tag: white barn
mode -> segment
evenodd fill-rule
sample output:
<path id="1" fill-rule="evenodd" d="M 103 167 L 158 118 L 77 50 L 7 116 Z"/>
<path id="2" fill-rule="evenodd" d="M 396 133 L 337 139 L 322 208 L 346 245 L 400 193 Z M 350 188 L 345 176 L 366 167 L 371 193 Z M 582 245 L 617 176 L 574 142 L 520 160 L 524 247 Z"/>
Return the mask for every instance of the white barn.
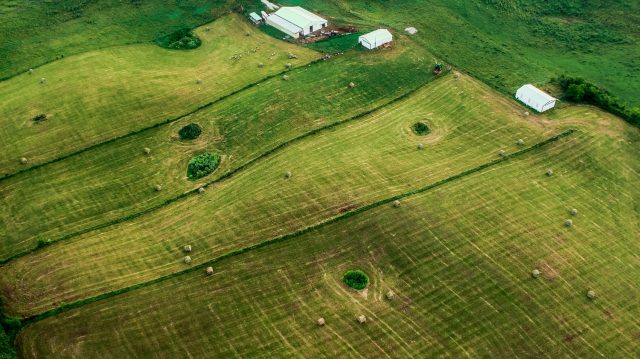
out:
<path id="1" fill-rule="evenodd" d="M 543 112 L 550 109 L 554 107 L 557 99 L 548 94 L 541 90 L 530 84 L 526 84 L 517 90 L 517 91 L 515 96 L 518 100 L 534 109 L 539 112 Z"/>
<path id="2" fill-rule="evenodd" d="M 380 46 L 387 44 L 391 42 L 393 38 L 392 34 L 386 29 L 379 29 L 374 31 L 360 36 L 358 40 L 359 43 L 368 49 L 374 49 Z"/>
<path id="3" fill-rule="evenodd" d="M 288 35 L 294 38 L 298 38 L 302 36 L 306 36 L 311 33 L 326 27 L 328 23 L 328 21 L 313 13 L 299 6 L 293 7 L 282 7 L 274 13 L 270 14 L 266 19 L 266 23 L 274 27 Z"/>

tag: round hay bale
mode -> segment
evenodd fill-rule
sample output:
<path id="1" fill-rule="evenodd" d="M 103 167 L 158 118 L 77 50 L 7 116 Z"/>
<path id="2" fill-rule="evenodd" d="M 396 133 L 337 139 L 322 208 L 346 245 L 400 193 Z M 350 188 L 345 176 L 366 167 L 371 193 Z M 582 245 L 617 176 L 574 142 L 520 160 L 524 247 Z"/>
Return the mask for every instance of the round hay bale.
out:
<path id="1" fill-rule="evenodd" d="M 196 82 L 198 84 L 202 84 L 203 82 L 203 80 L 201 79 L 197 79 Z"/>
<path id="2" fill-rule="evenodd" d="M 504 150 L 500 150 L 498 153 L 500 157 L 502 157 L 506 156 L 506 152 Z"/>
<path id="3" fill-rule="evenodd" d="M 287 179 L 291 178 L 292 177 L 292 173 L 291 171 L 287 171 L 284 173 L 284 177 Z"/>
<path id="4" fill-rule="evenodd" d="M 260 62 L 259 64 L 258 62 L 258 67 L 261 68 L 265 67 L 264 66 L 264 63 Z"/>
<path id="5" fill-rule="evenodd" d="M 205 188 L 203 187 L 199 187 L 198 189 L 198 193 L 202 194 L 206 192 Z"/>
<path id="6" fill-rule="evenodd" d="M 576 216 L 578 214 L 578 210 L 574 208 L 572 209 L 571 209 L 569 213 L 573 216 Z"/>
<path id="7" fill-rule="evenodd" d="M 357 317 L 357 321 L 361 324 L 367 323 L 366 322 L 367 320 L 366 316 L 362 314 Z"/>
<path id="8" fill-rule="evenodd" d="M 214 271 L 213 273 L 213 269 L 210 265 L 209 267 L 206 267 L 206 274 L 209 275 L 213 275 Z"/>
<path id="9" fill-rule="evenodd" d="M 162 186 L 161 185 L 157 185 L 154 187 L 157 192 L 161 191 L 162 190 Z"/>
<path id="10" fill-rule="evenodd" d="M 386 299 L 389 300 L 393 300 L 395 297 L 395 293 L 393 291 L 389 290 L 385 295 Z"/>
<path id="11" fill-rule="evenodd" d="M 400 207 L 401 203 L 399 200 L 395 200 L 393 203 L 393 207 L 397 208 Z"/>
<path id="12" fill-rule="evenodd" d="M 417 149 L 419 150 L 423 150 L 424 148 L 424 144 L 420 143 L 417 145 Z"/>
<path id="13" fill-rule="evenodd" d="M 285 81 L 288 81 L 289 80 L 289 76 L 287 75 L 283 75 L 282 79 Z"/>
<path id="14" fill-rule="evenodd" d="M 28 161 L 26 157 L 21 157 L 20 159 L 20 163 L 23 164 L 23 165 L 28 163 Z"/>
<path id="15" fill-rule="evenodd" d="M 529 112 L 527 111 L 526 111 L 522 114 L 526 117 L 527 116 L 529 116 Z"/>
<path id="16" fill-rule="evenodd" d="M 326 323 L 325 319 L 323 317 L 319 317 L 321 318 L 317 319 L 317 325 L 320 326 L 324 326 Z"/>
<path id="17" fill-rule="evenodd" d="M 296 59 L 297 57 L 296 55 L 292 53 L 288 53 L 288 58 L 291 59 Z"/>
<path id="18" fill-rule="evenodd" d="M 29 76 L 30 75 L 33 74 L 34 71 L 31 67 L 28 71 Z"/>
<path id="19" fill-rule="evenodd" d="M 289 69 L 292 67 L 292 64 L 290 63 L 286 63 L 285 66 L 288 70 Z"/>
<path id="20" fill-rule="evenodd" d="M 593 299 L 597 296 L 596 295 L 595 291 L 591 290 L 588 290 L 586 294 L 587 298 L 592 299 Z"/>
<path id="21" fill-rule="evenodd" d="M 356 86 L 354 82 L 350 82 L 348 86 L 351 88 L 354 88 Z"/>
<path id="22" fill-rule="evenodd" d="M 252 34 L 248 31 L 246 31 L 245 34 L 245 36 L 249 36 Z"/>
<path id="23" fill-rule="evenodd" d="M 149 155 L 151 153 L 151 149 L 147 147 L 146 147 L 144 149 L 143 148 L 144 154 Z"/>
<path id="24" fill-rule="evenodd" d="M 183 251 L 186 253 L 190 253 L 192 250 L 192 246 L 190 245 L 186 245 L 183 247 Z"/>
<path id="25" fill-rule="evenodd" d="M 546 172 L 546 175 L 550 177 L 551 176 L 553 175 L 553 171 L 552 169 L 548 169 Z"/>
<path id="26" fill-rule="evenodd" d="M 521 146 L 525 144 L 524 140 L 522 139 L 518 139 L 516 142 L 517 145 Z"/>
<path id="27" fill-rule="evenodd" d="M 534 269 L 533 271 L 532 269 L 531 276 L 534 278 L 538 278 L 540 275 L 540 271 L 538 269 Z"/>
<path id="28" fill-rule="evenodd" d="M 40 83 L 43 84 L 47 82 L 46 77 L 45 79 L 44 77 L 40 79 Z"/>
<path id="29" fill-rule="evenodd" d="M 192 260 L 190 256 L 185 256 L 184 258 L 184 262 L 185 264 L 189 264 L 193 261 Z"/>
<path id="30" fill-rule="evenodd" d="M 573 221 L 570 219 L 566 219 L 564 223 L 565 227 L 572 227 L 573 225 Z"/>

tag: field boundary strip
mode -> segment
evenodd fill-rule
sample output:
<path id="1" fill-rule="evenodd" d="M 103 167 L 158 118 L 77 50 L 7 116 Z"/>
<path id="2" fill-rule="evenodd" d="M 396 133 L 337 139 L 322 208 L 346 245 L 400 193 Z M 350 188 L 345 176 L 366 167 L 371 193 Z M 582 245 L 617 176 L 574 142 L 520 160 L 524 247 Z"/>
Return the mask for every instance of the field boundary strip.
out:
<path id="1" fill-rule="evenodd" d="M 279 144 L 254 158 L 231 170 L 216 179 L 206 182 L 201 186 L 182 193 L 174 197 L 172 197 L 156 205 L 122 217 L 73 232 L 47 242 L 44 246 L 37 246 L 29 250 L 1 259 L 0 260 L 0 267 L 12 261 L 30 254 L 59 242 L 66 240 L 94 231 L 129 221 L 167 206 L 191 195 L 197 195 L 200 187 L 206 188 L 206 187 L 217 184 L 229 179 L 239 172 L 245 170 L 258 162 L 287 147 L 295 143 L 324 131 L 332 129 L 352 121 L 357 120 L 407 98 L 429 83 L 443 77 L 447 73 L 443 73 L 440 77 L 432 77 L 414 88 L 395 98 L 378 106 L 345 119 L 317 128 Z"/>
<path id="2" fill-rule="evenodd" d="M 66 304 L 23 319 L 21 321 L 21 328 L 45 319 L 91 303 L 107 299 L 139 289 L 163 282 L 173 278 L 200 270 L 229 258 L 235 257 L 250 251 L 255 250 L 291 239 L 373 209 L 414 195 L 420 194 L 479 172 L 548 145 L 573 134 L 577 130 L 569 129 L 559 134 L 521 150 L 451 176 L 445 178 L 420 188 L 380 200 L 346 212 L 342 214 L 306 227 L 290 233 L 279 236 L 248 246 L 234 250 L 202 263 L 181 271 L 173 273 L 148 281 L 136 284 Z"/>
<path id="3" fill-rule="evenodd" d="M 292 69 L 286 69 L 253 82 L 233 91 L 214 100 L 204 104 L 186 113 L 179 115 L 140 129 L 118 136 L 109 139 L 63 155 L 18 171 L 0 176 L 0 182 L 30 171 L 67 159 L 107 144 L 142 133 L 146 131 L 161 127 L 175 122 L 221 102 L 231 97 L 272 79 L 305 67 L 311 66 L 324 61 L 328 61 L 328 59 L 322 57 L 301 65 L 293 67 Z"/>

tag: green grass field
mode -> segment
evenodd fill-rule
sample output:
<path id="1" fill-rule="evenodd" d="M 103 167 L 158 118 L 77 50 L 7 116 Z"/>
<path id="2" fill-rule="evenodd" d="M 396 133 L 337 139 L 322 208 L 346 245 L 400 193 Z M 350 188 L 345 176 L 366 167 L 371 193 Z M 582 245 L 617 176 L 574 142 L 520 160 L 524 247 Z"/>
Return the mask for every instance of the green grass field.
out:
<path id="1" fill-rule="evenodd" d="M 276 356 L 333 357 L 517 356 L 556 357 L 630 356 L 638 353 L 633 339 L 640 330 L 636 321 L 638 288 L 634 279 L 640 273 L 630 264 L 636 260 L 637 244 L 618 241 L 637 231 L 637 223 L 616 223 L 617 212 L 634 210 L 621 198 L 638 196 L 630 181 L 638 175 L 622 171 L 637 152 L 627 143 L 615 138 L 582 133 L 484 172 L 402 201 L 400 209 L 386 205 L 283 242 L 214 264 L 215 275 L 208 277 L 199 271 L 29 325 L 20 339 L 24 353 L 38 357 L 56 351 L 72 358 L 94 353 L 102 357 L 151 356 L 158 352 L 171 356 L 216 357 L 259 356 L 265 353 Z M 341 284 L 341 273 L 352 267 L 364 268 L 373 284 L 363 293 L 352 292 Z M 572 207 L 580 208 L 573 229 L 562 226 Z M 609 155 L 622 159 L 618 169 L 609 166 Z M 619 197 L 610 196 L 608 185 L 614 179 Z M 589 301 L 584 294 L 591 288 L 599 294 L 596 300 Z M 360 326 L 354 318 L 364 312 L 369 321 Z M 314 323 L 319 316 L 327 319 L 327 325 L 319 329 Z M 397 293 L 394 301 L 383 299 L 389 289 Z M 541 278 L 530 277 L 532 268 L 540 268 Z M 612 282 L 608 276 L 613 272 L 626 274 Z M 555 170 L 553 178 L 543 175 L 549 166 Z M 46 340 L 34 340 L 54 331 Z"/>
<path id="2" fill-rule="evenodd" d="M 147 131 L 92 149 L 74 157 L 26 172 L 0 182 L 0 191 L 16 205 L 0 209 L 0 220 L 6 240 L 1 243 L 0 258 L 6 258 L 35 247 L 38 240 L 53 240 L 71 233 L 151 208 L 243 165 L 282 143 L 313 130 L 359 114 L 389 101 L 429 80 L 433 76 L 425 67 L 425 52 L 410 47 L 404 48 L 399 47 L 381 57 L 363 53 L 354 53 L 289 72 L 290 80 L 286 83 L 278 76 L 169 125 Z M 196 152 L 214 148 L 226 157 L 217 172 L 208 178 L 194 182 L 186 180 L 186 163 Z M 203 125 L 204 133 L 197 141 L 180 141 L 177 137 L 178 129 L 191 121 Z M 334 72 L 335 66 L 351 66 L 353 73 L 349 74 Z M 29 220 L 45 210 L 47 214 L 36 222 Z M 144 156 L 143 147 L 152 149 L 151 156 Z M 156 184 L 161 184 L 164 190 L 157 192 L 153 189 Z M 353 90 L 347 86 L 350 81 L 358 84 Z M 110 180 L 112 176 L 120 179 L 115 182 Z M 25 204 L 18 198 L 28 198 Z M 315 96 L 306 96 L 312 90 Z M 287 101 L 295 103 L 285 107 Z M 157 171 L 163 167 L 170 171 Z"/>
<path id="3" fill-rule="evenodd" d="M 545 114 L 530 113 L 510 95 L 521 83 L 543 84 L 560 73 L 584 77 L 637 106 L 638 16 L 634 2 L 582 3 L 570 0 L 541 4 L 515 0 L 459 2 L 284 1 L 290 5 L 302 5 L 340 24 L 354 24 L 361 33 L 384 25 L 394 31 L 391 48 L 367 52 L 355 44 L 358 34 L 304 46 L 269 35 L 229 9 L 261 10 L 258 1 L 182 1 L 175 4 L 115 1 L 24 3 L 0 0 L 0 33 L 15 34 L 0 44 L 0 234 L 0 358 L 203 358 L 292 357 L 317 358 L 534 357 L 538 358 L 637 357 L 640 331 L 639 285 L 640 191 L 639 130 L 598 108 L 563 103 Z M 162 49 L 152 40 L 180 28 L 192 28 L 203 41 L 198 49 L 183 51 Z M 212 174 L 194 181 L 187 179 L 187 162 L 204 151 L 220 154 L 221 164 Z M 358 292 L 346 286 L 342 276 L 351 269 L 362 269 L 369 278 L 369 287 Z M 188 123 L 198 123 L 203 133 L 196 140 L 181 140 L 177 132 Z M 445 61 L 445 72 L 432 75 L 434 61 Z M 418 122 L 428 125 L 426 136 L 413 131 Z M 42 112 L 50 118 L 39 124 L 31 119 Z M 403 34 L 406 26 L 419 28 L 415 36 Z"/>
<path id="4" fill-rule="evenodd" d="M 43 66 L 32 74 L 24 74 L 3 82 L 0 88 L 0 96 L 4 99 L 0 115 L 4 119 L 0 126 L 0 136 L 14 138 L 12 142 L 3 142 L 0 148 L 2 175 L 11 174 L 25 167 L 53 160 L 61 156 L 78 151 L 101 142 L 187 114 L 233 91 L 285 70 L 285 63 L 300 65 L 317 58 L 318 54 L 271 39 L 234 16 L 230 16 L 195 31 L 205 42 L 200 48 L 188 51 L 167 50 L 152 44 L 134 45 L 88 52 Z M 51 118 L 37 124 L 31 119 L 38 114 L 45 114 Z M 287 59 L 288 52 L 296 52 L 298 59 Z M 20 157 L 25 157 L 29 162 L 20 164 Z M 233 55 L 242 55 L 234 60 Z M 263 69 L 257 66 L 263 62 Z M 40 82 L 43 77 L 47 83 Z"/>

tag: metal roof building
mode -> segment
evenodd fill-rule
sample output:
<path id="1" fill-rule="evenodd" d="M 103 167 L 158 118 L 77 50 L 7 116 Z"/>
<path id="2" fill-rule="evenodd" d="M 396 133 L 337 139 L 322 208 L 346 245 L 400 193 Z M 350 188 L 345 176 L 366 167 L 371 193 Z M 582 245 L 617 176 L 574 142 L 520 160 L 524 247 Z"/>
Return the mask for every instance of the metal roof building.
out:
<path id="1" fill-rule="evenodd" d="M 379 29 L 360 36 L 358 42 L 368 49 L 373 49 L 391 42 L 393 38 L 392 34 L 386 29 Z"/>
<path id="2" fill-rule="evenodd" d="M 550 109 L 554 107 L 557 99 L 548 94 L 541 90 L 530 84 L 526 84 L 517 90 L 515 97 L 522 102 L 527 105 L 539 112 L 543 112 Z"/>
<path id="3" fill-rule="evenodd" d="M 282 7 L 274 13 L 270 14 L 267 18 L 266 23 L 278 29 L 288 35 L 297 38 L 301 36 L 305 36 L 311 33 L 319 30 L 327 26 L 327 20 L 301 7 L 297 6 L 293 7 Z"/>

